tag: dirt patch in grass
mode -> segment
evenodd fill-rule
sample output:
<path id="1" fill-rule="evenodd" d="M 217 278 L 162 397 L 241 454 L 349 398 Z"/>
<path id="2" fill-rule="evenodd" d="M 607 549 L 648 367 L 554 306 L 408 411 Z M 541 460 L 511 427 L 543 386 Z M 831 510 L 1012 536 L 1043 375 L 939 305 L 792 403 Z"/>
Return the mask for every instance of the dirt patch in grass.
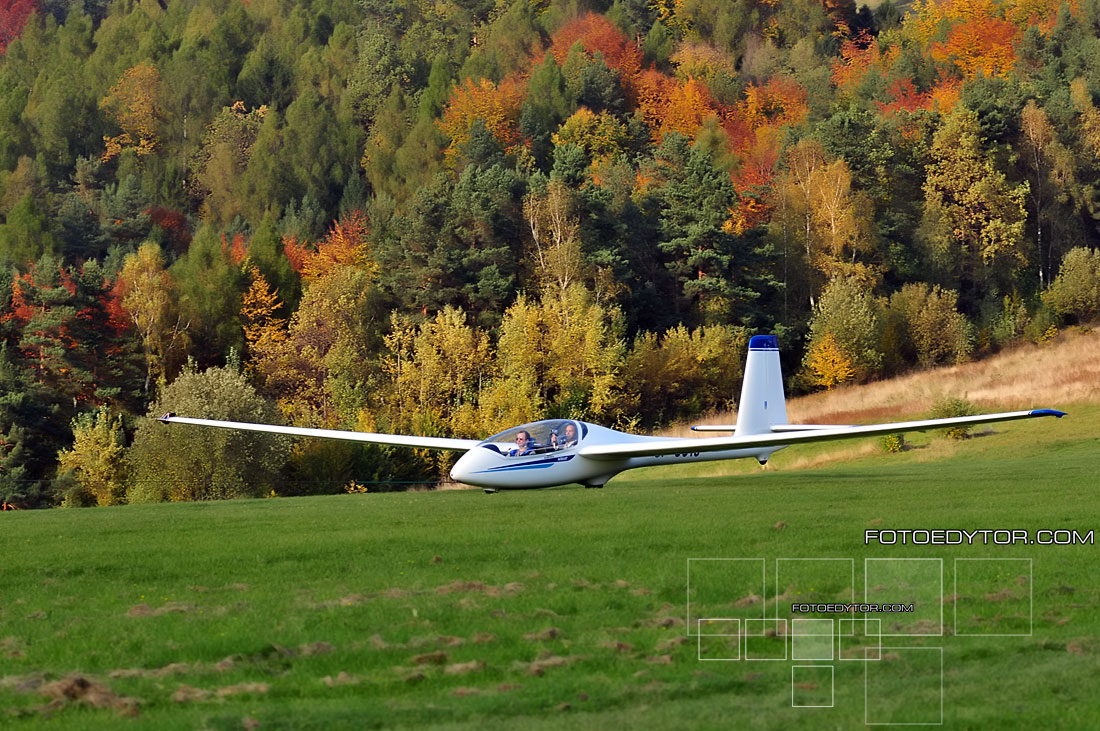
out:
<path id="1" fill-rule="evenodd" d="M 179 685 L 172 695 L 171 700 L 176 703 L 188 703 L 205 701 L 212 697 L 213 693 L 208 690 L 186 685 Z"/>
<path id="2" fill-rule="evenodd" d="M 670 650 L 687 643 L 689 638 L 682 636 L 678 636 L 659 642 L 656 646 L 656 651 L 663 652 Z"/>
<path id="3" fill-rule="evenodd" d="M 443 671 L 445 675 L 464 675 L 482 670 L 486 665 L 485 660 L 473 660 L 465 663 L 458 663 L 446 666 Z"/>
<path id="4" fill-rule="evenodd" d="M 442 665 L 446 663 L 449 659 L 448 653 L 441 651 L 438 651 L 414 656 L 411 661 L 416 665 L 423 665 L 427 664 Z"/>
<path id="5" fill-rule="evenodd" d="M 642 620 L 636 623 L 636 626 L 650 628 L 664 628 L 666 629 L 684 625 L 685 623 L 684 619 L 677 617 L 656 617 L 648 620 Z"/>
<path id="6" fill-rule="evenodd" d="M 524 635 L 524 639 L 530 641 L 548 641 L 558 639 L 562 634 L 559 628 L 551 626 L 538 632 L 529 633 Z"/>
<path id="7" fill-rule="evenodd" d="M 238 684 L 222 687 L 217 689 L 216 694 L 219 697 L 225 697 L 244 694 L 266 694 L 270 689 L 270 684 L 261 682 L 244 682 Z"/>
<path id="8" fill-rule="evenodd" d="M 339 607 L 344 607 L 357 606 L 365 603 L 371 600 L 372 596 L 361 594 L 351 594 L 336 599 L 326 600 L 318 602 L 312 602 L 309 606 L 314 609 L 325 609 Z"/>
<path id="9" fill-rule="evenodd" d="M 646 658 L 646 662 L 653 664 L 671 665 L 673 662 L 671 655 L 667 654 L 651 656 Z"/>
<path id="10" fill-rule="evenodd" d="M 137 698 L 121 696 L 104 683 L 81 674 L 73 674 L 61 679 L 41 685 L 37 690 L 40 695 L 51 701 L 42 711 L 51 712 L 72 705 L 114 710 L 123 715 L 131 716 L 136 715 L 141 701 Z"/>
<path id="11" fill-rule="evenodd" d="M 334 652 L 336 648 L 328 642 L 321 641 L 300 645 L 297 649 L 297 655 L 303 657 L 307 657 Z"/>
<path id="12" fill-rule="evenodd" d="M 169 602 L 159 607 L 153 608 L 146 604 L 140 604 L 132 606 L 127 612 L 127 616 L 132 617 L 161 616 L 166 614 L 181 613 L 188 613 L 196 610 L 197 607 L 193 604 L 184 602 Z"/>
<path id="13" fill-rule="evenodd" d="M 355 685 L 360 682 L 358 678 L 343 671 L 340 671 L 335 677 L 331 676 L 326 676 L 320 681 L 329 687 L 345 686 L 350 685 Z"/>
<path id="14" fill-rule="evenodd" d="M 733 602 L 733 606 L 736 608 L 741 608 L 755 605 L 761 602 L 761 597 L 754 594 L 750 594 Z"/>
<path id="15" fill-rule="evenodd" d="M 599 647 L 607 649 L 612 649 L 620 653 L 627 653 L 632 652 L 634 648 L 632 644 L 620 641 L 616 641 L 612 642 L 605 642 L 600 644 Z"/>
<path id="16" fill-rule="evenodd" d="M 174 663 L 155 669 L 134 668 L 113 670 L 108 674 L 112 679 L 137 677 L 142 678 L 161 678 L 173 675 L 183 674 L 192 670 L 192 666 L 189 663 Z"/>
<path id="17" fill-rule="evenodd" d="M 476 644 L 483 644 L 490 643 L 496 640 L 496 636 L 494 634 L 481 632 L 476 632 L 471 639 L 471 641 Z"/>
<path id="18" fill-rule="evenodd" d="M 481 593 L 487 596 L 495 598 L 500 597 L 513 596 L 525 590 L 524 584 L 517 582 L 511 582 L 501 586 L 490 585 L 480 581 L 455 581 L 435 588 L 435 593 L 439 594 L 462 593 Z"/>
<path id="19" fill-rule="evenodd" d="M 26 657 L 23 641 L 19 638 L 14 636 L 8 636 L 0 639 L 0 656 L 12 659 L 21 659 Z"/>
<path id="20" fill-rule="evenodd" d="M 461 686 L 456 688 L 452 691 L 452 695 L 456 697 L 462 697 L 473 696 L 482 694 L 482 692 L 479 688 L 473 687 L 467 687 Z"/>
<path id="21" fill-rule="evenodd" d="M 534 676 L 542 676 L 547 669 L 561 667 L 583 660 L 586 656 L 564 656 L 550 655 L 525 665 L 525 670 L 526 674 Z"/>

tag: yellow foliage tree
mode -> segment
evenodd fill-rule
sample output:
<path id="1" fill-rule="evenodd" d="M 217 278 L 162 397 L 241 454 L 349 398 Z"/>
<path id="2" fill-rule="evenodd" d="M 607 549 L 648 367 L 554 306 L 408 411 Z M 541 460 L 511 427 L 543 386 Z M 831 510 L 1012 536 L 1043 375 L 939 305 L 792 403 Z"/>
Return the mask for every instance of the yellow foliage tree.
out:
<path id="1" fill-rule="evenodd" d="M 823 386 L 830 390 L 839 384 L 852 380 L 855 374 L 851 359 L 839 345 L 831 332 L 827 332 L 824 336 L 813 343 L 806 355 L 806 365 L 812 375 L 811 379 L 814 384 Z"/>
<path id="2" fill-rule="evenodd" d="M 112 418 L 106 406 L 101 406 L 97 412 L 82 414 L 73 421 L 74 441 L 72 448 L 60 451 L 57 456 L 61 471 L 72 471 L 82 488 L 94 498 L 99 506 L 114 505 L 125 501 L 123 432 L 120 418 Z"/>
<path id="3" fill-rule="evenodd" d="M 151 241 L 140 246 L 137 252 L 126 256 L 116 285 L 120 292 L 122 308 L 129 316 L 141 338 L 147 365 L 145 391 L 148 392 L 151 383 L 171 375 L 173 367 L 181 361 L 190 344 L 187 334 L 189 323 L 183 320 L 175 301 L 171 276 L 164 266 L 164 259 L 159 246 Z"/>
<path id="4" fill-rule="evenodd" d="M 243 296 L 241 313 L 245 339 L 250 352 L 264 352 L 286 340 L 287 334 L 287 323 L 285 319 L 275 317 L 275 312 L 283 305 L 278 299 L 278 292 L 271 287 L 257 266 L 253 266 L 250 270 L 251 287 Z M 252 369 L 254 365 L 250 360 L 248 367 Z"/>
<path id="5" fill-rule="evenodd" d="M 106 146 L 102 159 L 107 162 L 126 149 L 134 149 L 138 155 L 146 155 L 154 151 L 158 142 L 156 128 L 163 115 L 160 99 L 161 81 L 158 70 L 150 62 L 145 61 L 126 71 L 116 84 L 111 87 L 108 94 L 100 103 L 100 107 L 110 112 L 122 130 L 120 135 L 103 138 Z"/>

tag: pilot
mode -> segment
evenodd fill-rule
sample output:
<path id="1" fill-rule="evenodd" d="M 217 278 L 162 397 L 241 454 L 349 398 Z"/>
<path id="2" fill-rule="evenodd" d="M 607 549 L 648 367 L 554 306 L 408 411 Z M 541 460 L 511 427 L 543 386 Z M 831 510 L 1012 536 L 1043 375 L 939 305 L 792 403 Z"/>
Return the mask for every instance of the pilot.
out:
<path id="1" fill-rule="evenodd" d="M 559 444 L 559 448 L 568 448 L 576 445 L 578 441 L 577 429 L 576 425 L 572 423 L 568 423 L 564 428 L 564 433 Z"/>
<path id="2" fill-rule="evenodd" d="M 508 452 L 508 456 L 521 456 L 533 453 L 535 444 L 530 435 L 526 430 L 522 430 L 517 433 L 515 440 L 517 446 Z"/>

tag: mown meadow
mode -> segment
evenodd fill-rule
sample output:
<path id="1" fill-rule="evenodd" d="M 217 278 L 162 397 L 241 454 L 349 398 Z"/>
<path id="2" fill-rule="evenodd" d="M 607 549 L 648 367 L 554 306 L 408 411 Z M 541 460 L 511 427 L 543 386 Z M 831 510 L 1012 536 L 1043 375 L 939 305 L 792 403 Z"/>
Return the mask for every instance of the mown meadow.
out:
<path id="1" fill-rule="evenodd" d="M 627 473 L 600 490 L 569 488 L 484 495 L 479 491 L 445 491 L 123 506 L 87 511 L 26 511 L 3 514 L 0 546 L 0 704 L 6 728 L 605 728 L 613 724 L 628 728 L 859 728 L 869 712 L 897 720 L 935 707 L 935 664 L 908 669 L 913 657 L 942 657 L 942 718 L 945 728 L 1085 728 L 1100 725 L 1094 679 L 1100 667 L 1100 608 L 1096 546 L 864 546 L 865 529 L 1076 529 L 1085 535 L 1099 524 L 1099 407 L 1081 405 L 1064 418 L 1012 423 L 964 441 L 915 436 L 900 455 L 835 446 L 787 450 L 773 468 L 712 477 L 698 466 Z M 851 558 L 853 585 L 827 589 L 862 601 L 868 558 L 942 558 L 944 636 L 882 638 L 883 647 L 927 648 L 930 655 L 883 649 L 880 662 L 831 662 L 700 661 L 700 644 L 686 625 L 688 558 L 762 558 L 767 578 L 761 595 L 696 586 L 694 597 L 717 616 L 775 616 L 801 588 L 775 582 L 778 558 Z M 1006 563 L 1010 580 L 1004 591 L 958 591 L 955 578 L 973 578 L 974 558 L 1032 559 Z M 792 699 L 822 694 L 822 676 L 792 685 L 792 665 L 834 666 L 832 708 L 792 708 Z M 964 629 L 1031 627 L 1031 636 L 956 636 L 955 603 Z M 794 459 L 818 465 L 794 470 Z"/>

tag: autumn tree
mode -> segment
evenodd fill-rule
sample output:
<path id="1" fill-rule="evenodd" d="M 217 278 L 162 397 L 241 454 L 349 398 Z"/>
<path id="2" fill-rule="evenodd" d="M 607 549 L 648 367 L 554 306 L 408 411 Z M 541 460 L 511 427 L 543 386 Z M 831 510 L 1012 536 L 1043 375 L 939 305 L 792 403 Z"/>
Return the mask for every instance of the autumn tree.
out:
<path id="1" fill-rule="evenodd" d="M 125 501 L 126 476 L 124 435 L 120 418 L 103 406 L 95 411 L 81 413 L 73 421 L 74 446 L 58 452 L 58 465 L 61 470 L 72 472 L 83 490 L 100 506 L 117 504 Z"/>
<path id="2" fill-rule="evenodd" d="M 532 191 L 524 198 L 523 211 L 534 247 L 537 278 L 544 291 L 555 290 L 558 297 L 562 297 L 571 285 L 579 281 L 584 273 L 584 261 L 581 249 L 579 219 L 574 210 L 576 206 L 569 187 L 559 180 L 550 180 L 544 193 Z"/>
<path id="3" fill-rule="evenodd" d="M 807 351 L 807 360 L 811 355 L 822 364 L 829 363 L 833 374 L 841 373 L 842 365 L 852 368 L 854 380 L 862 381 L 877 373 L 883 361 L 883 354 L 880 347 L 881 337 L 878 311 L 869 289 L 864 283 L 852 278 L 838 278 L 829 283 L 824 290 L 814 310 L 810 325 L 810 345 Z M 825 339 L 829 336 L 835 341 L 836 350 L 844 357 L 838 357 L 832 346 L 826 347 Z M 803 365 L 811 367 L 808 359 Z"/>
<path id="4" fill-rule="evenodd" d="M 253 146 L 257 139 L 268 111 L 264 106 L 248 111 L 243 102 L 238 101 L 230 107 L 224 107 L 206 129 L 201 145 L 191 158 L 188 166 L 196 172 L 190 181 L 193 191 L 200 196 L 203 202 L 201 208 L 204 217 L 211 221 L 227 223 L 242 210 L 236 190 L 248 166 Z"/>
<path id="5" fill-rule="evenodd" d="M 241 318 L 244 329 L 244 339 L 250 353 L 259 352 L 268 352 L 283 342 L 286 337 L 286 320 L 274 316 L 282 304 L 278 299 L 278 291 L 272 289 L 258 267 L 252 266 L 249 271 L 251 285 L 242 298 Z M 249 362 L 249 369 L 253 369 L 253 364 Z"/>
<path id="6" fill-rule="evenodd" d="M 823 336 L 813 342 L 807 352 L 805 359 L 805 365 L 812 375 L 810 380 L 813 385 L 823 386 L 830 390 L 837 385 L 850 381 L 855 375 L 851 359 L 839 345 L 832 332 L 826 332 Z"/>
<path id="7" fill-rule="evenodd" d="M 154 65 L 146 61 L 127 70 L 100 103 L 101 108 L 109 111 L 123 132 L 117 136 L 104 138 L 106 149 L 102 160 L 108 161 L 114 158 L 124 149 L 133 149 L 139 157 L 151 154 L 158 144 L 157 128 L 164 115 L 160 100 L 161 90 L 161 81 L 159 73 Z"/>
<path id="8" fill-rule="evenodd" d="M 983 286 L 988 283 L 1003 292 L 1008 290 L 1013 275 L 1027 264 L 1023 238 L 1026 213 L 1024 206 L 1028 188 L 1026 184 L 1012 185 L 996 167 L 992 155 L 984 150 L 979 136 L 977 116 L 966 108 L 959 108 L 946 119 L 944 126 L 934 136 L 924 189 L 925 201 L 921 235 L 946 281 L 958 281 L 964 308 L 973 308 Z"/>
<path id="9" fill-rule="evenodd" d="M 6 0 L 0 7 L 0 55 L 4 52 L 10 42 L 19 36 L 27 19 L 37 8 L 36 0 Z"/>
<path id="10" fill-rule="evenodd" d="M 1061 143 L 1047 114 L 1034 100 L 1029 100 L 1021 115 L 1022 160 L 1028 173 L 1028 200 L 1032 209 L 1032 220 L 1035 227 L 1036 257 L 1040 290 L 1052 279 L 1054 263 L 1054 234 L 1060 218 L 1071 215 L 1066 206 L 1070 198 L 1069 192 L 1075 181 L 1074 159 L 1069 150 Z"/>
<path id="11" fill-rule="evenodd" d="M 378 350 L 381 325 L 377 306 L 377 295 L 369 274 L 355 267 L 342 266 L 311 282 L 306 288 L 300 306 L 291 317 L 284 338 L 269 318 L 252 346 L 254 370 L 263 385 L 264 392 L 275 398 L 285 418 L 295 425 L 332 427 L 338 424 L 354 425 L 358 411 L 365 403 L 371 365 L 363 355 Z"/>
<path id="12" fill-rule="evenodd" d="M 141 339 L 146 361 L 145 393 L 149 393 L 151 384 L 165 382 L 172 377 L 181 364 L 189 346 L 188 323 L 179 309 L 171 275 L 165 268 L 165 260 L 158 245 L 147 241 L 134 253 L 126 256 L 116 284 L 114 293 Z"/>
<path id="13" fill-rule="evenodd" d="M 454 89 L 439 123 L 440 130 L 452 141 L 446 152 L 448 160 L 457 161 L 461 148 L 470 140 L 470 132 L 475 120 L 480 120 L 495 140 L 506 149 L 518 143 L 518 123 L 523 101 L 523 84 L 518 79 L 511 77 L 498 85 L 487 79 L 476 82 L 469 79 Z"/>
<path id="14" fill-rule="evenodd" d="M 642 426 L 653 426 L 696 417 L 707 411 L 730 408 L 734 405 L 735 391 L 742 378 L 743 364 L 748 342 L 747 329 L 723 325 L 707 325 L 692 330 L 680 325 L 659 334 L 651 332 L 638 333 L 624 359 L 621 376 L 625 416 L 636 416 Z"/>
<path id="15" fill-rule="evenodd" d="M 480 433 L 476 415 L 476 405 L 482 386 L 487 383 L 490 369 L 490 349 L 487 335 L 468 324 L 465 313 L 456 308 L 446 307 L 432 319 L 417 327 L 394 316 L 384 342 L 388 351 L 383 361 L 383 372 L 388 376 L 390 393 L 388 398 L 394 411 L 391 422 L 420 434 L 470 436 Z"/>

